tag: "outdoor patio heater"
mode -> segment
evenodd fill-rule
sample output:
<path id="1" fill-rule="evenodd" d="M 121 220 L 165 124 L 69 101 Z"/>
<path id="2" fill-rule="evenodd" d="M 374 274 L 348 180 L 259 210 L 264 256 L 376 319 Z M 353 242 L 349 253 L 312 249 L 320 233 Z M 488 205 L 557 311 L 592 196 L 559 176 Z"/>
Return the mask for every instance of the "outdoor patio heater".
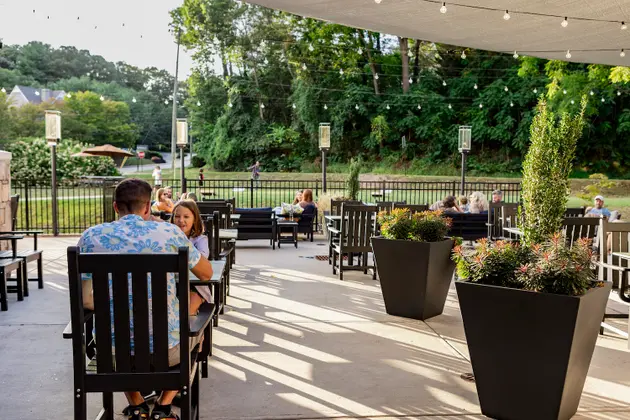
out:
<path id="1" fill-rule="evenodd" d="M 61 113 L 58 111 L 53 111 L 47 110 L 45 113 L 45 129 L 46 139 L 51 149 L 51 179 L 52 219 L 53 235 L 57 237 L 59 233 L 58 224 L 57 190 L 56 156 L 56 149 L 57 145 L 61 140 Z"/>
<path id="2" fill-rule="evenodd" d="M 462 173 L 461 178 L 461 190 L 460 192 L 463 197 L 465 194 L 465 182 L 466 168 L 467 156 L 471 149 L 472 131 L 472 126 L 459 126 L 459 151 L 462 155 L 462 162 L 461 169 Z"/>
<path id="3" fill-rule="evenodd" d="M 322 188 L 324 194 L 327 190 L 327 184 L 326 177 L 327 179 L 326 168 L 326 154 L 330 147 L 330 123 L 320 123 L 319 130 L 319 147 L 322 153 Z"/>
<path id="4" fill-rule="evenodd" d="M 182 194 L 186 192 L 185 167 L 185 157 L 184 150 L 188 143 L 188 124 L 187 119 L 183 119 L 179 118 L 181 119 L 177 119 L 177 146 L 180 150 L 181 160 L 181 190 Z M 175 160 L 176 156 L 173 156 L 173 160 Z"/>

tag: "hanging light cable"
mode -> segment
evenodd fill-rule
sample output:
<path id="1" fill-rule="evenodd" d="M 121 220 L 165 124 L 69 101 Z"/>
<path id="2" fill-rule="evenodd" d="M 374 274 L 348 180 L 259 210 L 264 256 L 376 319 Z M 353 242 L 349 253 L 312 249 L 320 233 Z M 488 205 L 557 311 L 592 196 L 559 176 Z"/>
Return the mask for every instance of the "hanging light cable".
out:
<path id="1" fill-rule="evenodd" d="M 568 26 L 568 18 L 566 17 L 563 18 L 565 19 L 561 22 L 561 26 L 565 28 Z"/>
<path id="2" fill-rule="evenodd" d="M 447 11 L 446 2 L 443 2 L 441 8 L 440 7 L 440 12 L 443 14 L 447 13 Z"/>
<path id="3" fill-rule="evenodd" d="M 503 19 L 506 21 L 508 21 L 510 18 L 511 17 L 508 10 L 506 10 L 504 16 L 503 14 Z"/>

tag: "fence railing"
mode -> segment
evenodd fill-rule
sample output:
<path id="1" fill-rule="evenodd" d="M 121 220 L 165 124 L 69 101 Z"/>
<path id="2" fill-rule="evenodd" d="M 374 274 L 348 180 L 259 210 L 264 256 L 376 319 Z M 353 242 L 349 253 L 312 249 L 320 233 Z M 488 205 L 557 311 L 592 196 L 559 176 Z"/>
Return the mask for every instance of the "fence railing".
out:
<path id="1" fill-rule="evenodd" d="M 211 179 L 202 181 L 186 180 L 187 191 L 195 193 L 199 200 L 215 198 L 235 198 L 237 207 L 248 208 L 277 207 L 282 203 L 293 202 L 297 190 L 312 189 L 316 201 L 323 193 L 321 180 L 291 180 Z M 57 194 L 58 214 L 58 231 L 62 234 L 77 234 L 94 225 L 113 220 L 113 191 L 115 187 L 112 183 L 77 180 L 59 185 Z M 460 181 L 360 181 L 359 199 L 365 202 L 388 201 L 404 201 L 409 204 L 432 204 L 448 195 L 458 196 L 460 191 Z M 53 234 L 51 186 L 34 186 L 24 180 L 12 180 L 12 194 L 20 194 L 17 225 L 19 229 L 38 229 Z M 467 182 L 465 188 L 466 196 L 475 191 L 483 192 L 490 200 L 492 191 L 500 189 L 506 202 L 516 202 L 520 200 L 521 184 L 517 182 Z M 328 181 L 326 194 L 332 197 L 345 195 L 345 181 Z M 163 186 L 171 186 L 175 198 L 182 193 L 180 180 L 163 180 Z"/>

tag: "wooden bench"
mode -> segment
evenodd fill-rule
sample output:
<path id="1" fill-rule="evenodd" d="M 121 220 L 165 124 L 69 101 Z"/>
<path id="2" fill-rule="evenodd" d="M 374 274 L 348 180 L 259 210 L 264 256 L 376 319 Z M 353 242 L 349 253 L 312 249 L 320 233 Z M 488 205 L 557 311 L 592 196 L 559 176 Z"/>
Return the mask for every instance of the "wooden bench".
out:
<path id="1" fill-rule="evenodd" d="M 63 337 L 72 339 L 74 380 L 73 389 L 74 419 L 87 420 L 87 393 L 103 393 L 103 407 L 97 418 L 113 419 L 115 415 L 113 403 L 113 392 L 128 392 L 144 390 L 179 390 L 181 394 L 181 420 L 199 419 L 199 377 L 203 370 L 200 364 L 207 363 L 208 345 L 212 317 L 215 310 L 213 304 L 204 304 L 197 317 L 188 317 L 189 293 L 188 248 L 180 247 L 178 253 L 142 254 L 80 254 L 78 247 L 69 247 L 68 252 L 68 263 L 71 322 L 64 332 Z M 152 310 L 153 350 L 150 346 L 148 284 L 151 284 L 152 307 L 166 309 L 168 296 L 167 273 L 177 273 L 179 283 L 179 330 L 183 339 L 180 343 L 180 365 L 169 368 L 168 353 L 169 320 L 167 310 Z M 93 282 L 94 313 L 84 311 L 81 274 L 91 274 Z M 94 355 L 86 364 L 86 327 L 93 318 L 94 322 L 96 338 Z M 203 333 L 204 337 L 202 344 L 194 349 L 190 349 L 189 337 L 199 337 Z M 132 290 L 134 329 L 130 327 L 129 286 Z M 112 317 L 115 334 L 116 348 L 115 355 L 112 348 Z M 113 302 L 114 318 L 109 302 Z M 110 274 L 112 293 L 110 297 Z M 133 355 L 131 337 L 133 333 Z M 150 281 L 146 273 L 151 273 Z"/>
<path id="2" fill-rule="evenodd" d="M 23 301 L 23 288 L 20 286 L 24 283 L 22 275 L 23 269 L 22 267 L 23 263 L 22 259 L 14 258 L 16 259 L 4 259 L 0 260 L 0 311 L 8 311 L 8 293 L 12 291 L 10 287 L 7 286 L 8 276 L 13 271 L 17 271 L 17 285 L 15 290 L 18 294 L 18 301 Z"/>

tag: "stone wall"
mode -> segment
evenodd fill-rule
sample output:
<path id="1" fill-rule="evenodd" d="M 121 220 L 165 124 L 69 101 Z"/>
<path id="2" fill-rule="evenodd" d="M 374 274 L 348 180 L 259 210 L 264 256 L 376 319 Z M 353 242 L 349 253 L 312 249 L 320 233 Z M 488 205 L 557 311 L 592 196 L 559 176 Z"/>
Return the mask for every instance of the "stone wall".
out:
<path id="1" fill-rule="evenodd" d="M 11 153 L 3 151 L 0 151 L 0 231 L 6 231 L 11 230 L 11 220 L 10 195 L 11 190 L 10 177 L 10 169 Z M 11 245 L 5 241 L 0 241 L 0 250 L 9 249 L 7 248 Z"/>

